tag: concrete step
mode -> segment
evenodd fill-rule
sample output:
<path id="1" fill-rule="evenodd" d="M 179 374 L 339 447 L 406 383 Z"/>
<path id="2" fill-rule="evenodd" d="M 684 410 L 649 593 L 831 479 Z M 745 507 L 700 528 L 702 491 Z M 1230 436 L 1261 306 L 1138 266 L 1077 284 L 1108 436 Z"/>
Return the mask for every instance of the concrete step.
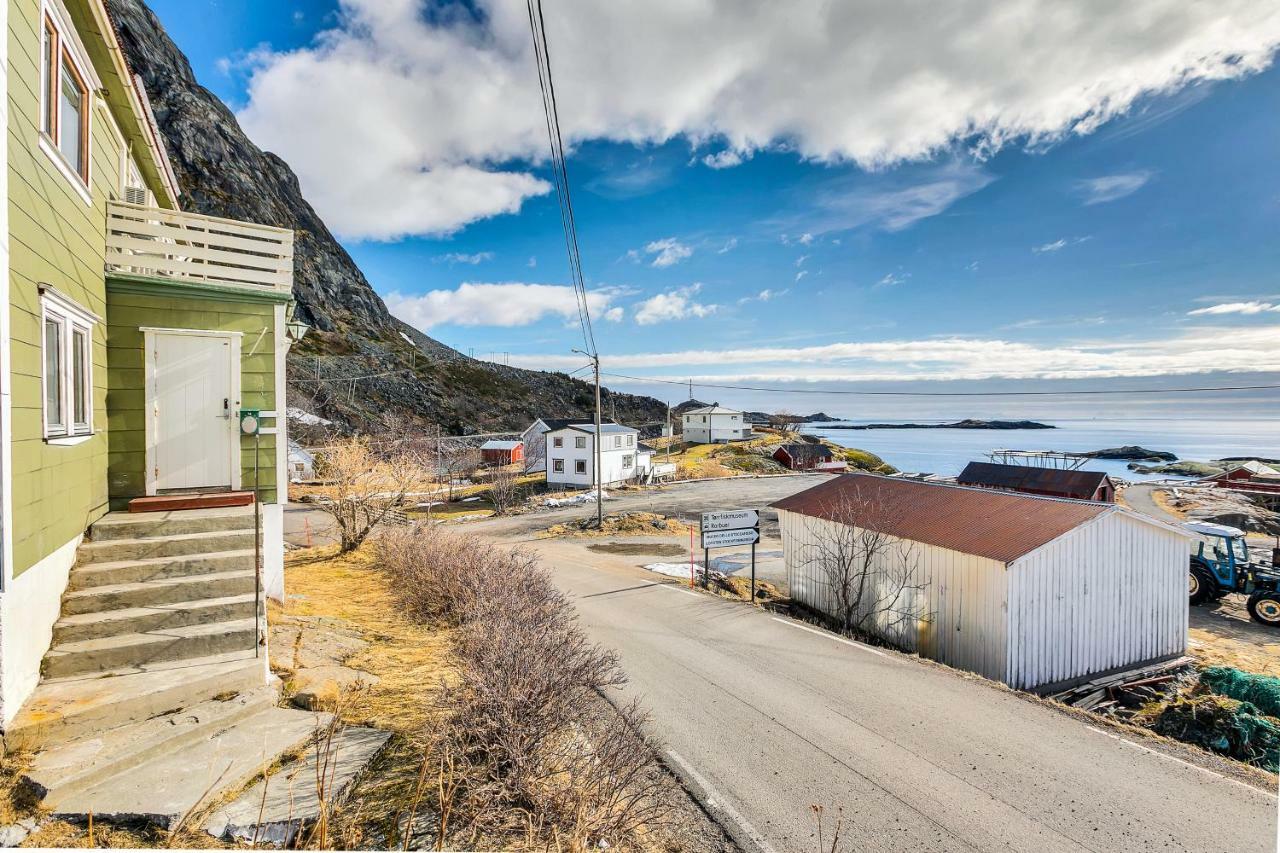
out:
<path id="1" fill-rule="evenodd" d="M 253 507 L 240 507 L 140 513 L 118 512 L 109 513 L 92 525 L 89 530 L 89 539 L 99 542 L 122 539 L 132 539 L 234 530 L 252 530 L 254 525 Z"/>
<path id="2" fill-rule="evenodd" d="M 250 782 L 281 756 L 304 749 L 318 729 L 328 725 L 329 716 L 272 707 L 248 717 L 210 737 L 135 765 L 80 791 L 44 803 L 54 818 L 83 823 L 91 813 L 95 822 L 130 823 L 142 821 L 170 829 L 197 804 L 212 803 Z"/>
<path id="3" fill-rule="evenodd" d="M 138 560 L 124 560 L 90 564 L 73 568 L 70 574 L 68 587 L 72 590 L 85 589 L 99 586 L 140 582 L 160 578 L 198 575 L 238 570 L 252 569 L 254 565 L 254 549 L 244 549 L 231 551 L 170 557 L 155 557 Z"/>
<path id="4" fill-rule="evenodd" d="M 241 693 L 231 693 L 147 719 L 93 733 L 89 736 L 55 745 L 36 754 L 23 774 L 23 783 L 36 799 L 57 802 L 85 790 L 114 775 L 157 757 L 186 747 L 276 705 L 279 696 L 278 685 L 274 683 Z"/>
<path id="5" fill-rule="evenodd" d="M 348 726 L 337 734 L 327 746 L 310 750 L 299 760 L 283 767 L 279 772 L 255 783 L 234 800 L 214 812 L 205 824 L 206 831 L 218 838 L 229 841 L 257 839 L 261 844 L 291 847 L 299 831 L 319 820 L 322 808 L 331 810 L 344 800 L 353 785 L 384 748 L 392 733 L 372 728 Z M 324 777 L 326 790 L 323 802 L 317 789 L 317 776 Z"/>
<path id="6" fill-rule="evenodd" d="M 119 635 L 162 631 L 192 625 L 251 619 L 254 615 L 255 597 L 251 592 L 239 595 L 145 607 L 129 608 L 64 616 L 53 627 L 53 646 Z"/>
<path id="7" fill-rule="evenodd" d="M 255 544 L 254 530 L 218 531 L 135 538 L 113 539 L 85 542 L 77 551 L 77 564 L 82 565 L 159 557 L 217 553 L 232 550 L 253 549 Z"/>
<path id="8" fill-rule="evenodd" d="M 253 505 L 254 493 L 250 491 L 196 493 L 155 495 L 135 498 L 129 501 L 128 510 L 132 513 L 142 513 L 162 511 L 182 511 L 205 508 L 240 507 Z"/>
<path id="9" fill-rule="evenodd" d="M 63 615 L 72 615 L 140 607 L 149 607 L 180 602 L 224 597 L 256 592 L 256 573 L 249 569 L 169 578 L 160 578 L 147 581 L 91 587 L 66 593 L 63 600 Z"/>
<path id="10" fill-rule="evenodd" d="M 41 663 L 44 677 L 58 678 L 162 661 L 194 658 L 240 650 L 252 650 L 257 642 L 257 623 L 254 618 L 233 621 L 191 625 L 148 633 L 124 634 L 61 644 L 50 649 Z"/>
<path id="11" fill-rule="evenodd" d="M 92 733 L 142 720 L 205 701 L 221 693 L 250 691 L 269 682 L 265 658 L 258 658 L 251 650 L 180 661 L 170 661 L 70 678 L 43 680 L 4 732 L 4 752 L 35 750 L 46 744 L 66 741 Z"/>

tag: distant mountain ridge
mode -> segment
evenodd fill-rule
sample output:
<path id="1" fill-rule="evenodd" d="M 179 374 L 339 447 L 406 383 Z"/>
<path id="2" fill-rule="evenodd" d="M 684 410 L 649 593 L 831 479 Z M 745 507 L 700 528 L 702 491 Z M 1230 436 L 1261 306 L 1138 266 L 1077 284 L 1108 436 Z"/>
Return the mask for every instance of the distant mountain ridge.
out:
<path id="1" fill-rule="evenodd" d="M 594 402 L 590 384 L 563 374 L 524 370 L 472 359 L 393 317 L 355 263 L 303 196 L 297 178 L 284 159 L 258 148 L 244 134 L 231 110 L 196 80 L 189 63 L 142 0 L 107 0 L 126 58 L 146 89 L 181 188 L 181 205 L 184 210 L 289 228 L 295 233 L 295 314 L 313 329 L 289 354 L 290 404 L 323 416 L 345 429 L 370 430 L 390 414 L 436 424 L 452 433 L 521 429 L 538 416 L 575 417 L 588 415 Z M 665 404 L 653 398 L 604 391 L 604 412 L 633 425 L 664 420 Z"/>

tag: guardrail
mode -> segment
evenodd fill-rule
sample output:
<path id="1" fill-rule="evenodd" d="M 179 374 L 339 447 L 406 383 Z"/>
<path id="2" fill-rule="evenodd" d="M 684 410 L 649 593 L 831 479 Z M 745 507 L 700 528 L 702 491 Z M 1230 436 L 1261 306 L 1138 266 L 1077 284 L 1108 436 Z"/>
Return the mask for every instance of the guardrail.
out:
<path id="1" fill-rule="evenodd" d="M 291 291 L 293 275 L 293 232 L 287 229 L 233 220 L 115 201 L 108 203 L 105 265 L 107 271 L 148 277 L 285 292 Z"/>

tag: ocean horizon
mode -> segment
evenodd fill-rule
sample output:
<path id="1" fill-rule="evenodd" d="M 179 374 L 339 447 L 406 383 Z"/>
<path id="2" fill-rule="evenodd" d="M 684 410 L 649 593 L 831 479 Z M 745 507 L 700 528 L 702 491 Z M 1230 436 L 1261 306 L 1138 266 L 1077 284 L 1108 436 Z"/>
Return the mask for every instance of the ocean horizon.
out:
<path id="1" fill-rule="evenodd" d="M 1272 418 L 1221 420 L 1176 418 L 1068 419 L 1039 420 L 1056 428 L 1050 430 L 904 429 L 853 430 L 834 428 L 839 424 L 861 425 L 886 422 L 882 419 L 853 420 L 805 424 L 800 431 L 827 439 L 841 446 L 868 450 L 903 472 L 956 476 L 969 461 L 988 461 L 988 454 L 997 449 L 1087 451 L 1129 445 L 1175 453 L 1180 460 L 1206 461 L 1231 456 L 1256 456 L 1280 459 L 1280 422 Z M 1128 470 L 1126 461 L 1092 460 L 1082 467 L 1129 480 L 1165 478 L 1170 475 L 1146 475 Z M 911 423 L 934 424 L 950 423 L 957 419 L 918 419 Z"/>

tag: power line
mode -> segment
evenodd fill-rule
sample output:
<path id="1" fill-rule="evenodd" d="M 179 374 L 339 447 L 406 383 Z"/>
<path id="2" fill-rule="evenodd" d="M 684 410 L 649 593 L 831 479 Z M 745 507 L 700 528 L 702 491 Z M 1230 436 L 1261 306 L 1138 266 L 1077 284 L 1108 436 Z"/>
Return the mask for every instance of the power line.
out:
<path id="1" fill-rule="evenodd" d="M 953 397 L 1051 396 L 1195 393 L 1280 389 L 1280 384 L 1148 389 L 1100 389 L 1069 391 L 1002 391 L 980 392 L 892 391 L 887 391 L 774 388 L 697 382 L 634 376 L 604 372 L 604 376 L 646 383 L 655 383 L 716 389 L 797 394 L 822 394 L 860 396 Z"/>
<path id="2" fill-rule="evenodd" d="M 571 276 L 578 304 L 579 318 L 585 345 L 590 355 L 597 355 L 586 292 L 566 164 L 563 141 L 558 119 L 558 112 L 548 45 L 540 0 L 527 0 L 527 6 L 550 149 L 552 172 L 560 210 Z"/>

